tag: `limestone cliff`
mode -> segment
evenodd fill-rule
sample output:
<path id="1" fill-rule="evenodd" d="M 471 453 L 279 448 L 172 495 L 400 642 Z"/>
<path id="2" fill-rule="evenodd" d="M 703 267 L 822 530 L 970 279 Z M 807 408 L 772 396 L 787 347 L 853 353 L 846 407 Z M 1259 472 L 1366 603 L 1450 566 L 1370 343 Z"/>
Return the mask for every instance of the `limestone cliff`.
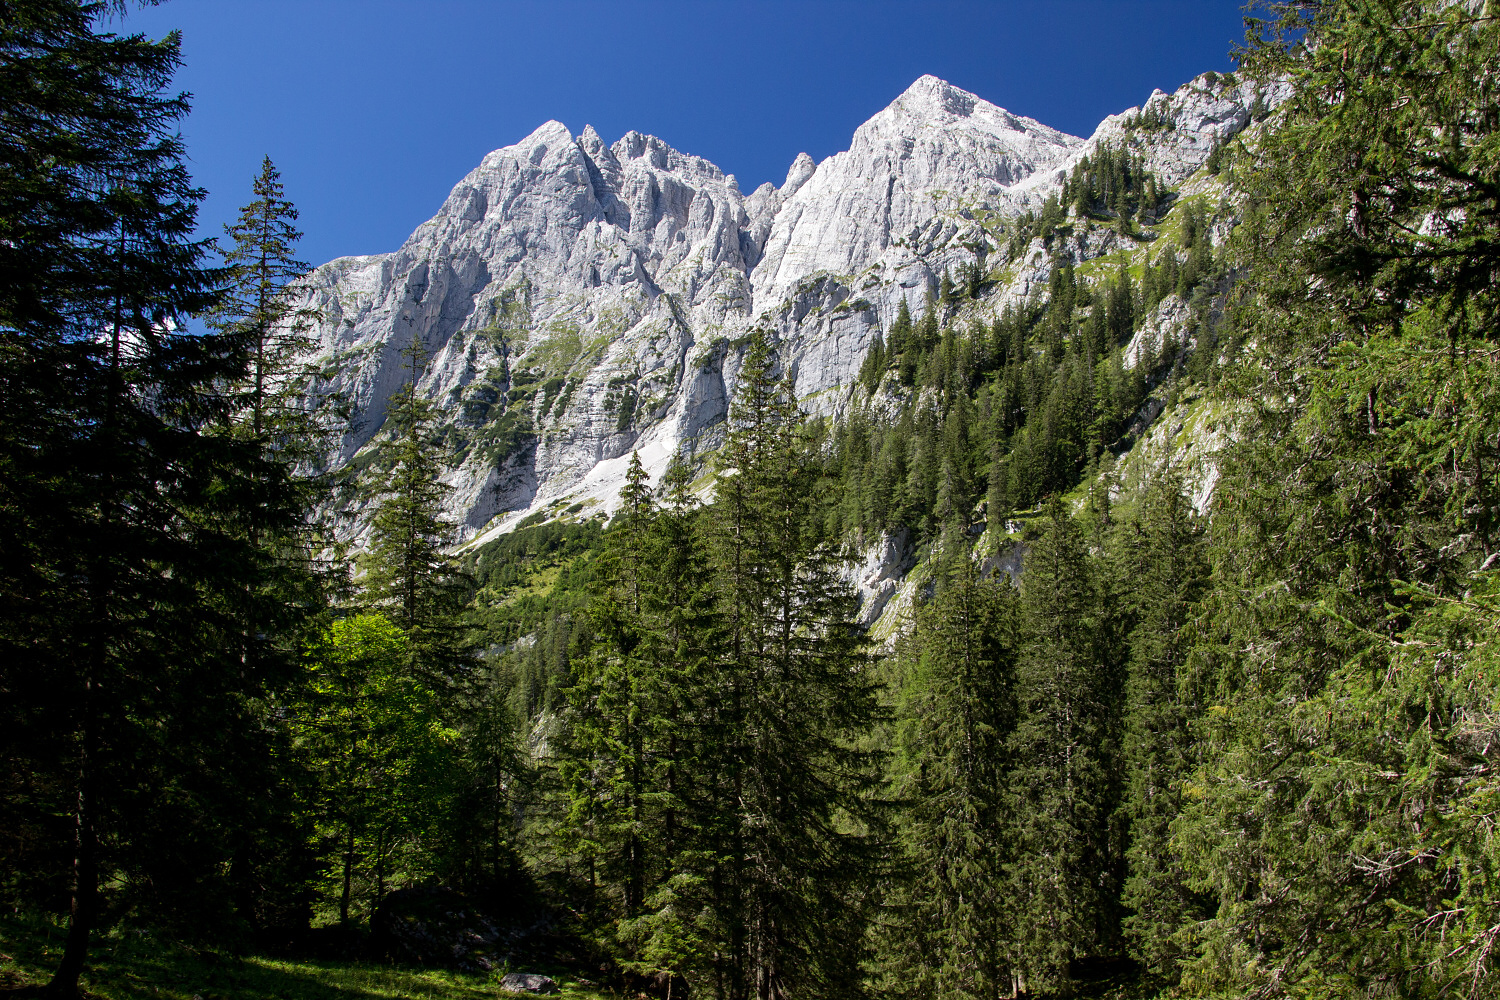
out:
<path id="1" fill-rule="evenodd" d="M 747 196 L 719 167 L 634 131 L 609 145 L 589 126 L 578 137 L 551 121 L 515 144 L 492 152 L 454 188 L 438 213 L 393 253 L 336 260 L 317 269 L 305 283 L 306 304 L 319 311 L 318 348 L 340 371 L 330 388 L 344 394 L 355 412 L 335 460 L 350 463 L 381 429 L 386 398 L 405 378 L 400 351 L 416 337 L 430 357 L 419 388 L 448 412 L 453 517 L 466 540 L 506 528 L 532 512 L 612 506 L 629 452 L 637 449 L 654 475 L 676 454 L 697 455 L 719 443 L 747 335 L 756 327 L 769 331 L 807 409 L 835 414 L 846 405 L 864 354 L 904 297 L 918 314 L 943 273 L 977 263 L 1000 276 L 994 292 L 972 307 L 977 319 L 1044 286 L 1054 257 L 1033 244 L 1006 260 L 1007 224 L 1057 191 L 1073 164 L 1105 142 L 1129 144 L 1166 185 L 1178 185 L 1201 166 L 1215 145 L 1249 124 L 1253 103 L 1274 98 L 1251 85 L 1210 74 L 1105 121 L 1088 140 L 1064 134 L 926 75 L 854 133 L 849 149 L 818 163 L 801 154 L 779 188 L 767 184 Z M 1108 229 L 1071 237 L 1064 252 L 1078 262 L 1121 249 Z M 357 533 L 360 512 L 351 509 L 347 524 Z"/>

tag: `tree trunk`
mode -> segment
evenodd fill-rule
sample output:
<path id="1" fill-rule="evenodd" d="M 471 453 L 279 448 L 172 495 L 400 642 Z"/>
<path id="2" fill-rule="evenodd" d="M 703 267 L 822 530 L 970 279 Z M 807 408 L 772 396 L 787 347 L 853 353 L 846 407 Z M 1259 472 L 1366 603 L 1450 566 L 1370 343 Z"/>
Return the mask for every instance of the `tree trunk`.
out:
<path id="1" fill-rule="evenodd" d="M 342 892 L 340 902 L 340 924 L 346 926 L 349 922 L 349 911 L 352 887 L 352 873 L 354 858 L 354 830 L 352 823 L 347 826 L 346 842 L 343 860 L 343 869 Z"/>
<path id="2" fill-rule="evenodd" d="M 73 998 L 79 995 L 78 982 L 85 965 L 92 930 L 97 920 L 98 898 L 98 847 L 94 816 L 96 806 L 94 770 L 96 727 L 93 717 L 93 682 L 91 678 L 85 682 L 84 728 L 76 811 L 74 883 L 70 907 L 70 923 L 61 963 L 46 987 L 47 996 Z"/>
<path id="3" fill-rule="evenodd" d="M 110 604 L 114 596 L 115 579 L 108 552 L 115 521 L 116 451 L 114 445 L 118 401 L 124 392 L 121 376 L 123 317 L 120 302 L 116 298 L 107 371 L 106 408 L 94 441 L 102 474 L 99 487 L 98 526 L 101 531 L 87 569 L 89 599 L 86 652 L 79 665 L 82 669 L 81 736 L 75 822 L 74 884 L 70 904 L 70 923 L 62 960 L 45 990 L 50 997 L 78 997 L 78 980 L 86 963 L 91 933 L 97 918 L 98 901 L 97 764 L 98 751 L 97 688 L 108 664 L 107 643 Z M 119 259 L 124 257 L 125 235 L 123 227 L 118 231 Z"/>

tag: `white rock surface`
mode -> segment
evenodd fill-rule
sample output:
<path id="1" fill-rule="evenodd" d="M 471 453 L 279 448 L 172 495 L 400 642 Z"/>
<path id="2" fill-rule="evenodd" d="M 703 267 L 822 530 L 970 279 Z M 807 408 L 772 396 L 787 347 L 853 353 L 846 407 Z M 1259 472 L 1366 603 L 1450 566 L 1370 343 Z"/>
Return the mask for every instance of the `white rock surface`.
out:
<path id="1" fill-rule="evenodd" d="M 1249 81 L 1214 73 L 1204 73 L 1169 95 L 1158 88 L 1143 104 L 1104 119 L 1089 139 L 1077 146 L 1071 155 L 1051 170 L 1041 171 L 1017 186 L 1016 195 L 1045 191 L 1051 185 L 1060 184 L 1081 158 L 1093 155 L 1101 145 L 1123 146 L 1143 156 L 1145 166 L 1165 187 L 1177 187 L 1201 167 L 1213 149 L 1248 127 L 1257 98 L 1267 110 L 1280 104 L 1290 94 L 1290 84 Z M 1158 130 L 1131 127 L 1145 112 L 1152 112 L 1164 119 L 1166 126 Z"/>
<path id="2" fill-rule="evenodd" d="M 719 167 L 634 131 L 608 146 L 591 126 L 576 137 L 556 121 L 489 155 L 454 188 L 438 213 L 393 253 L 336 260 L 317 269 L 307 282 L 306 303 L 320 311 L 319 350 L 339 363 L 332 389 L 345 394 L 355 413 L 335 459 L 349 463 L 380 429 L 389 394 L 405 379 L 400 352 L 416 337 L 430 356 L 419 389 L 449 410 L 456 453 L 449 479 L 455 488 L 449 514 L 470 542 L 506 529 L 533 512 L 583 504 L 586 511 L 612 510 L 629 454 L 637 449 L 654 477 L 678 454 L 695 455 L 718 445 L 750 330 L 769 330 L 806 409 L 834 414 L 845 406 L 865 353 L 905 297 L 917 315 L 943 272 L 1000 250 L 993 223 L 1041 203 L 1077 159 L 1101 141 L 1125 134 L 1124 115 L 1106 120 L 1088 141 L 1057 132 L 928 75 L 856 131 L 849 149 L 818 164 L 800 154 L 780 188 L 765 184 L 747 197 Z M 1165 180 L 1174 184 L 1197 168 L 1216 142 L 1245 124 L 1253 94 L 1247 84 L 1212 86 L 1202 77 L 1172 95 L 1154 94 L 1147 105 L 1169 103 L 1174 130 L 1130 134 Z M 994 309 L 1045 284 L 1051 264 L 1038 244 L 1023 251 L 1024 265 L 990 303 Z M 1114 238 L 1105 232 L 1069 250 L 1078 259 L 1109 252 Z M 359 531 L 359 511 L 350 511 L 350 532 Z"/>
<path id="3" fill-rule="evenodd" d="M 879 540 L 865 549 L 859 562 L 847 565 L 843 575 L 860 596 L 861 604 L 858 620 L 862 626 L 868 627 L 878 620 L 916 560 L 916 554 L 909 532 L 904 528 L 896 532 L 883 535 Z"/>
<path id="4" fill-rule="evenodd" d="M 751 277 L 756 307 L 762 309 L 783 301 L 806 276 L 820 272 L 852 276 L 879 260 L 894 243 L 912 249 L 919 245 L 929 225 L 944 212 L 958 214 L 983 206 L 1011 208 L 1010 189 L 1038 171 L 1059 165 L 1085 141 L 1009 112 L 930 75 L 921 77 L 889 106 L 858 128 L 849 150 L 826 159 L 781 206 L 761 260 Z"/>

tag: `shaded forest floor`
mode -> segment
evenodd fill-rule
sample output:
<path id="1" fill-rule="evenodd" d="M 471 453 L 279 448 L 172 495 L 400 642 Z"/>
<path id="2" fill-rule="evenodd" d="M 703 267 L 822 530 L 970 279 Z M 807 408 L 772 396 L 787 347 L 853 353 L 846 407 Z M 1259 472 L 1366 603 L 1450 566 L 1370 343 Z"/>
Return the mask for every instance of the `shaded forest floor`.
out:
<path id="1" fill-rule="evenodd" d="M 469 974 L 445 970 L 359 962 L 277 958 L 196 948 L 151 932 L 115 929 L 96 941 L 83 985 L 86 995 L 104 1000 L 382 1000 L 488 1000 L 525 995 L 503 992 L 498 985 L 504 970 L 488 974 Z M 0 998 L 17 989 L 45 984 L 61 955 L 64 929 L 59 923 L 5 913 L 0 916 Z M 1149 1000 L 1158 996 L 1128 974 L 1092 977 L 1075 984 L 1074 1000 Z M 620 995 L 605 989 L 586 987 L 564 969 L 531 966 L 516 971 L 540 972 L 553 977 L 561 989 L 548 1000 L 621 1000 Z"/>
<path id="2" fill-rule="evenodd" d="M 190 947 L 149 932 L 116 929 L 97 941 L 82 985 L 90 996 L 112 1000 L 354 1000 L 409 998 L 413 1000 L 477 1000 L 513 996 L 498 988 L 502 973 L 478 974 L 357 962 L 299 960 L 227 953 Z M 13 989 L 46 983 L 61 954 L 63 935 L 61 927 L 41 920 L 7 914 L 0 917 L 0 996 Z M 562 989 L 553 1000 L 601 1000 L 610 994 L 580 987 L 573 978 L 554 969 L 522 969 L 552 975 Z"/>

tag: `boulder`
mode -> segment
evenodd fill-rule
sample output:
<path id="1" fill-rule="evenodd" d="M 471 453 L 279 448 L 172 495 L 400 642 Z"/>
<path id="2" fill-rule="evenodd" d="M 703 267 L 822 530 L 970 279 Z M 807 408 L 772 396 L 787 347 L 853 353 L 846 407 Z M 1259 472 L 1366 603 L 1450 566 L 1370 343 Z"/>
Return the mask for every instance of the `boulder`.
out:
<path id="1" fill-rule="evenodd" d="M 501 989 L 508 992 L 517 993 L 548 994 L 557 993 L 559 988 L 556 982 L 547 976 L 532 973 L 512 972 L 506 974 L 501 981 Z"/>

